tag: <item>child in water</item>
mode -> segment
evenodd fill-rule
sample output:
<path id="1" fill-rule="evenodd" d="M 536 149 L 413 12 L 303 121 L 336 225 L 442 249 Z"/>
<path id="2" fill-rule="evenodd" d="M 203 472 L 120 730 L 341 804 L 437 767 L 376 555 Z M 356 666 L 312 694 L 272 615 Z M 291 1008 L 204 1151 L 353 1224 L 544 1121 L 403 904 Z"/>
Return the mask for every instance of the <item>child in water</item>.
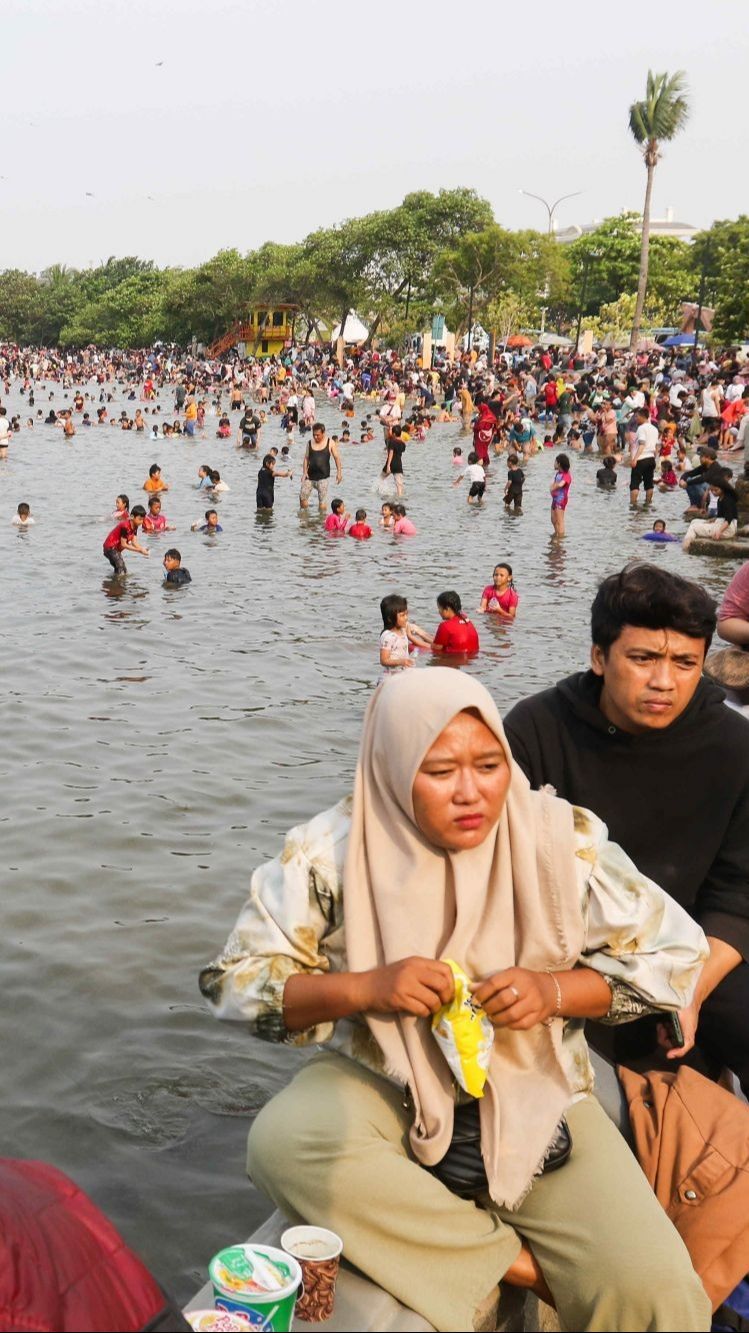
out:
<path id="1" fill-rule="evenodd" d="M 468 454 L 468 463 L 462 475 L 453 482 L 453 486 L 459 485 L 465 478 L 469 483 L 469 489 L 467 499 L 469 505 L 474 502 L 478 505 L 482 505 L 486 484 L 486 476 L 483 464 L 479 460 L 478 454 L 473 451 Z"/>
<path id="2" fill-rule="evenodd" d="M 502 620 L 510 622 L 515 620 L 519 598 L 514 585 L 512 568 L 506 561 L 495 566 L 493 573 L 493 583 L 484 588 L 479 609 L 479 613 L 488 613 L 497 614 Z"/>
<path id="3" fill-rule="evenodd" d="M 435 653 L 473 655 L 479 651 L 479 638 L 474 625 L 462 611 L 461 597 L 455 591 L 449 590 L 437 595 L 437 606 L 441 620 L 431 645 Z"/>
<path id="4" fill-rule="evenodd" d="M 210 488 L 214 494 L 218 494 L 228 492 L 230 489 L 227 483 L 221 479 L 220 472 L 214 469 L 211 473 L 211 486 Z"/>
<path id="5" fill-rule="evenodd" d="M 417 529 L 413 522 L 407 516 L 406 508 L 401 504 L 394 504 L 393 509 L 395 520 L 392 530 L 394 534 L 398 535 L 413 536 L 417 535 Z"/>
<path id="6" fill-rule="evenodd" d="M 112 530 L 108 535 L 103 544 L 104 555 L 118 575 L 127 573 L 122 551 L 134 551 L 146 557 L 150 557 L 150 552 L 137 541 L 137 532 L 145 518 L 145 509 L 140 505 L 135 505 L 128 516 L 124 517 Z"/>
<path id="7" fill-rule="evenodd" d="M 204 515 L 205 521 L 202 525 L 198 522 L 191 525 L 191 530 L 213 535 L 223 532 L 223 528 L 218 521 L 218 515 L 216 509 L 208 509 Z"/>
<path id="8" fill-rule="evenodd" d="M 508 473 L 504 496 L 505 509 L 509 510 L 511 506 L 516 514 L 522 514 L 522 504 L 525 475 L 520 467 L 519 456 L 515 453 L 511 453 L 508 457 Z"/>
<path id="9" fill-rule="evenodd" d="M 462 447 L 456 446 L 453 449 L 452 459 L 451 462 L 454 467 L 463 467 L 465 461 L 463 455 Z"/>
<path id="10" fill-rule="evenodd" d="M 171 586 L 183 586 L 192 580 L 188 569 L 181 567 L 181 553 L 175 548 L 170 548 L 165 554 L 163 562 L 165 573 L 164 583 Z"/>
<path id="11" fill-rule="evenodd" d="M 174 526 L 168 525 L 167 519 L 161 512 L 161 500 L 159 496 L 151 496 L 148 502 L 148 511 L 143 522 L 143 531 L 151 533 L 176 530 Z"/>
<path id="12" fill-rule="evenodd" d="M 392 504 L 388 502 L 384 502 L 381 507 L 381 516 L 379 520 L 379 526 L 385 529 L 392 530 L 395 524 L 395 517 Z"/>
<path id="13" fill-rule="evenodd" d="M 351 523 L 350 515 L 345 509 L 344 503 L 341 499 L 335 498 L 331 504 L 331 512 L 325 520 L 324 527 L 327 532 L 338 535 L 343 535 L 347 533 Z"/>
<path id="14" fill-rule="evenodd" d="M 144 491 L 155 493 L 168 490 L 169 486 L 162 480 L 160 466 L 155 463 L 149 469 L 149 475 L 143 487 Z"/>
<path id="15" fill-rule="evenodd" d="M 414 666 L 410 654 L 414 648 L 431 647 L 433 642 L 422 629 L 408 620 L 408 608 L 406 599 L 399 594 L 392 594 L 382 599 L 380 606 L 384 627 L 380 637 L 380 662 L 386 676 Z"/>
<path id="16" fill-rule="evenodd" d="M 355 521 L 349 529 L 348 534 L 358 540 L 366 540 L 372 537 L 372 530 L 366 521 L 368 512 L 364 509 L 357 509 L 355 516 Z"/>
<path id="17" fill-rule="evenodd" d="M 568 502 L 571 483 L 570 462 L 569 458 L 566 454 L 560 453 L 555 457 L 555 475 L 550 488 L 551 500 L 551 521 L 555 536 L 560 539 L 565 536 L 565 512 Z"/>
<path id="18" fill-rule="evenodd" d="M 617 486 L 616 460 L 612 455 L 608 455 L 603 458 L 602 467 L 597 470 L 596 479 L 598 487 L 604 490 L 612 491 Z"/>
<path id="19" fill-rule="evenodd" d="M 256 505 L 258 511 L 272 511 L 274 506 L 275 467 L 276 463 L 275 458 L 271 452 L 264 456 L 262 466 L 258 473 L 258 478 L 256 492 Z"/>
<path id="20" fill-rule="evenodd" d="M 654 542 L 678 542 L 680 538 L 667 532 L 665 520 L 659 519 L 654 521 L 652 530 L 644 534 L 641 539 Z"/>
<path id="21" fill-rule="evenodd" d="M 667 493 L 678 488 L 679 484 L 679 478 L 674 470 L 671 458 L 666 458 L 661 463 L 661 472 L 657 483 L 659 491 L 663 493 Z"/>
<path id="22" fill-rule="evenodd" d="M 22 502 L 17 506 L 17 511 L 11 521 L 13 525 L 24 528 L 34 524 L 36 520 L 32 517 L 29 503 Z"/>

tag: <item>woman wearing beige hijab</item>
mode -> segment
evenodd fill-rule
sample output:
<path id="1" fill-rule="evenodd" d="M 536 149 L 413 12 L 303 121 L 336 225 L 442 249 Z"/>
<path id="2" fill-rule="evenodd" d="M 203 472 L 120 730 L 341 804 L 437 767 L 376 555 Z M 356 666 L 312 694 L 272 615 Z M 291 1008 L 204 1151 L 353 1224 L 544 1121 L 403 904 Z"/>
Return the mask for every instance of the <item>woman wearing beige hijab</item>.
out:
<path id="1" fill-rule="evenodd" d="M 656 1201 L 628 1148 L 596 1102 L 582 1023 L 587 1016 L 620 1022 L 648 1011 L 675 1011 L 689 1003 L 707 949 L 701 929 L 610 842 L 599 819 L 529 785 L 512 760 L 494 702 L 477 680 L 444 667 L 390 679 L 374 694 L 365 719 L 353 797 L 289 833 L 282 855 L 253 874 L 249 898 L 222 954 L 201 973 L 201 988 L 219 1016 L 244 1021 L 256 1036 L 297 1045 L 329 1043 L 259 1115 L 249 1136 L 249 1174 L 289 1216 L 331 1227 L 343 1237 L 347 1259 L 441 1330 L 472 1329 L 501 1279 L 554 1298 L 565 1329 L 708 1329 L 709 1305 L 678 1235 Z M 454 993 L 446 957 L 456 960 L 474 981 L 476 996 L 496 1030 L 479 1118 L 485 1189 L 479 1203 L 459 1197 L 430 1172 L 450 1150 L 456 1105 L 466 1103 L 432 1034 L 430 1018 Z M 563 1116 L 573 1137 L 571 1158 L 552 1173 L 542 1167 Z"/>

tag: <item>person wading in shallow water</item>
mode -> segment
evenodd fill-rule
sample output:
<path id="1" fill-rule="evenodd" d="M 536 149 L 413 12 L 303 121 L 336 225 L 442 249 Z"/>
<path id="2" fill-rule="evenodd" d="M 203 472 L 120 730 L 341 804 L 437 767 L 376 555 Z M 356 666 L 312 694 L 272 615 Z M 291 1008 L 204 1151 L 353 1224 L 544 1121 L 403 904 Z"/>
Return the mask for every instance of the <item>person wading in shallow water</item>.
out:
<path id="1" fill-rule="evenodd" d="M 317 492 L 319 508 L 322 512 L 327 506 L 331 456 L 336 466 L 336 484 L 340 485 L 343 478 L 341 462 L 336 443 L 328 438 L 324 425 L 316 422 L 312 428 L 312 440 L 307 443 L 302 466 L 302 481 L 300 491 L 300 507 L 307 509 L 313 488 Z"/>

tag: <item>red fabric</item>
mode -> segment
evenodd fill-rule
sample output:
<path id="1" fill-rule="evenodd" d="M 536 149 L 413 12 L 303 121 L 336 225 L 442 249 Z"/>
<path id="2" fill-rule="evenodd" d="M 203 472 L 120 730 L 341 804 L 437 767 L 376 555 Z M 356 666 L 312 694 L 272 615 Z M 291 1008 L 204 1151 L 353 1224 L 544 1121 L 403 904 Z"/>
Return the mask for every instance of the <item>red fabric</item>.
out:
<path id="1" fill-rule="evenodd" d="M 475 626 L 467 619 L 461 615 L 455 615 L 449 619 L 441 621 L 434 637 L 434 644 L 440 646 L 444 653 L 476 653 L 479 649 L 479 639 Z"/>
<path id="2" fill-rule="evenodd" d="M 349 528 L 348 535 L 359 540 L 364 540 L 369 538 L 373 535 L 371 527 L 363 522 L 356 522 Z"/>
<path id="3" fill-rule="evenodd" d="M 131 1333 L 146 1326 L 166 1304 L 163 1293 L 150 1273 L 129 1249 L 111 1223 L 65 1174 L 42 1162 L 0 1159 L 0 1327 L 6 1333 L 69 1333 L 94 1333 L 98 1330 Z"/>
<path id="4" fill-rule="evenodd" d="M 103 544 L 103 550 L 114 549 L 119 550 L 121 545 L 121 541 L 131 542 L 135 535 L 135 530 L 131 521 L 127 518 L 116 525 L 108 535 Z"/>
<path id="5" fill-rule="evenodd" d="M 481 403 L 478 418 L 473 427 L 474 441 L 474 448 L 479 460 L 483 463 L 489 464 L 489 447 L 493 439 L 496 425 L 496 419 L 493 413 L 486 403 Z"/>

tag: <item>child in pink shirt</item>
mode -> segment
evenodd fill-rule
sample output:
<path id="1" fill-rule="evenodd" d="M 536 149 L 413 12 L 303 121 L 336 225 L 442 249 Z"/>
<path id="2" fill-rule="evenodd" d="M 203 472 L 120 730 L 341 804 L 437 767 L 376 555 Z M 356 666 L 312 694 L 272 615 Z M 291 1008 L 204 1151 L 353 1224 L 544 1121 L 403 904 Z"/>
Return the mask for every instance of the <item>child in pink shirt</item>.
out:
<path id="1" fill-rule="evenodd" d="M 417 535 L 417 529 L 411 520 L 407 518 L 405 506 L 399 504 L 394 504 L 393 509 L 396 520 L 393 529 L 394 534 L 412 536 Z"/>
<path id="2" fill-rule="evenodd" d="M 340 499 L 334 499 L 331 504 L 331 513 L 327 516 L 324 526 L 325 530 L 330 533 L 342 535 L 347 533 L 351 523 L 351 518 L 349 513 L 345 511 L 344 502 Z"/>

